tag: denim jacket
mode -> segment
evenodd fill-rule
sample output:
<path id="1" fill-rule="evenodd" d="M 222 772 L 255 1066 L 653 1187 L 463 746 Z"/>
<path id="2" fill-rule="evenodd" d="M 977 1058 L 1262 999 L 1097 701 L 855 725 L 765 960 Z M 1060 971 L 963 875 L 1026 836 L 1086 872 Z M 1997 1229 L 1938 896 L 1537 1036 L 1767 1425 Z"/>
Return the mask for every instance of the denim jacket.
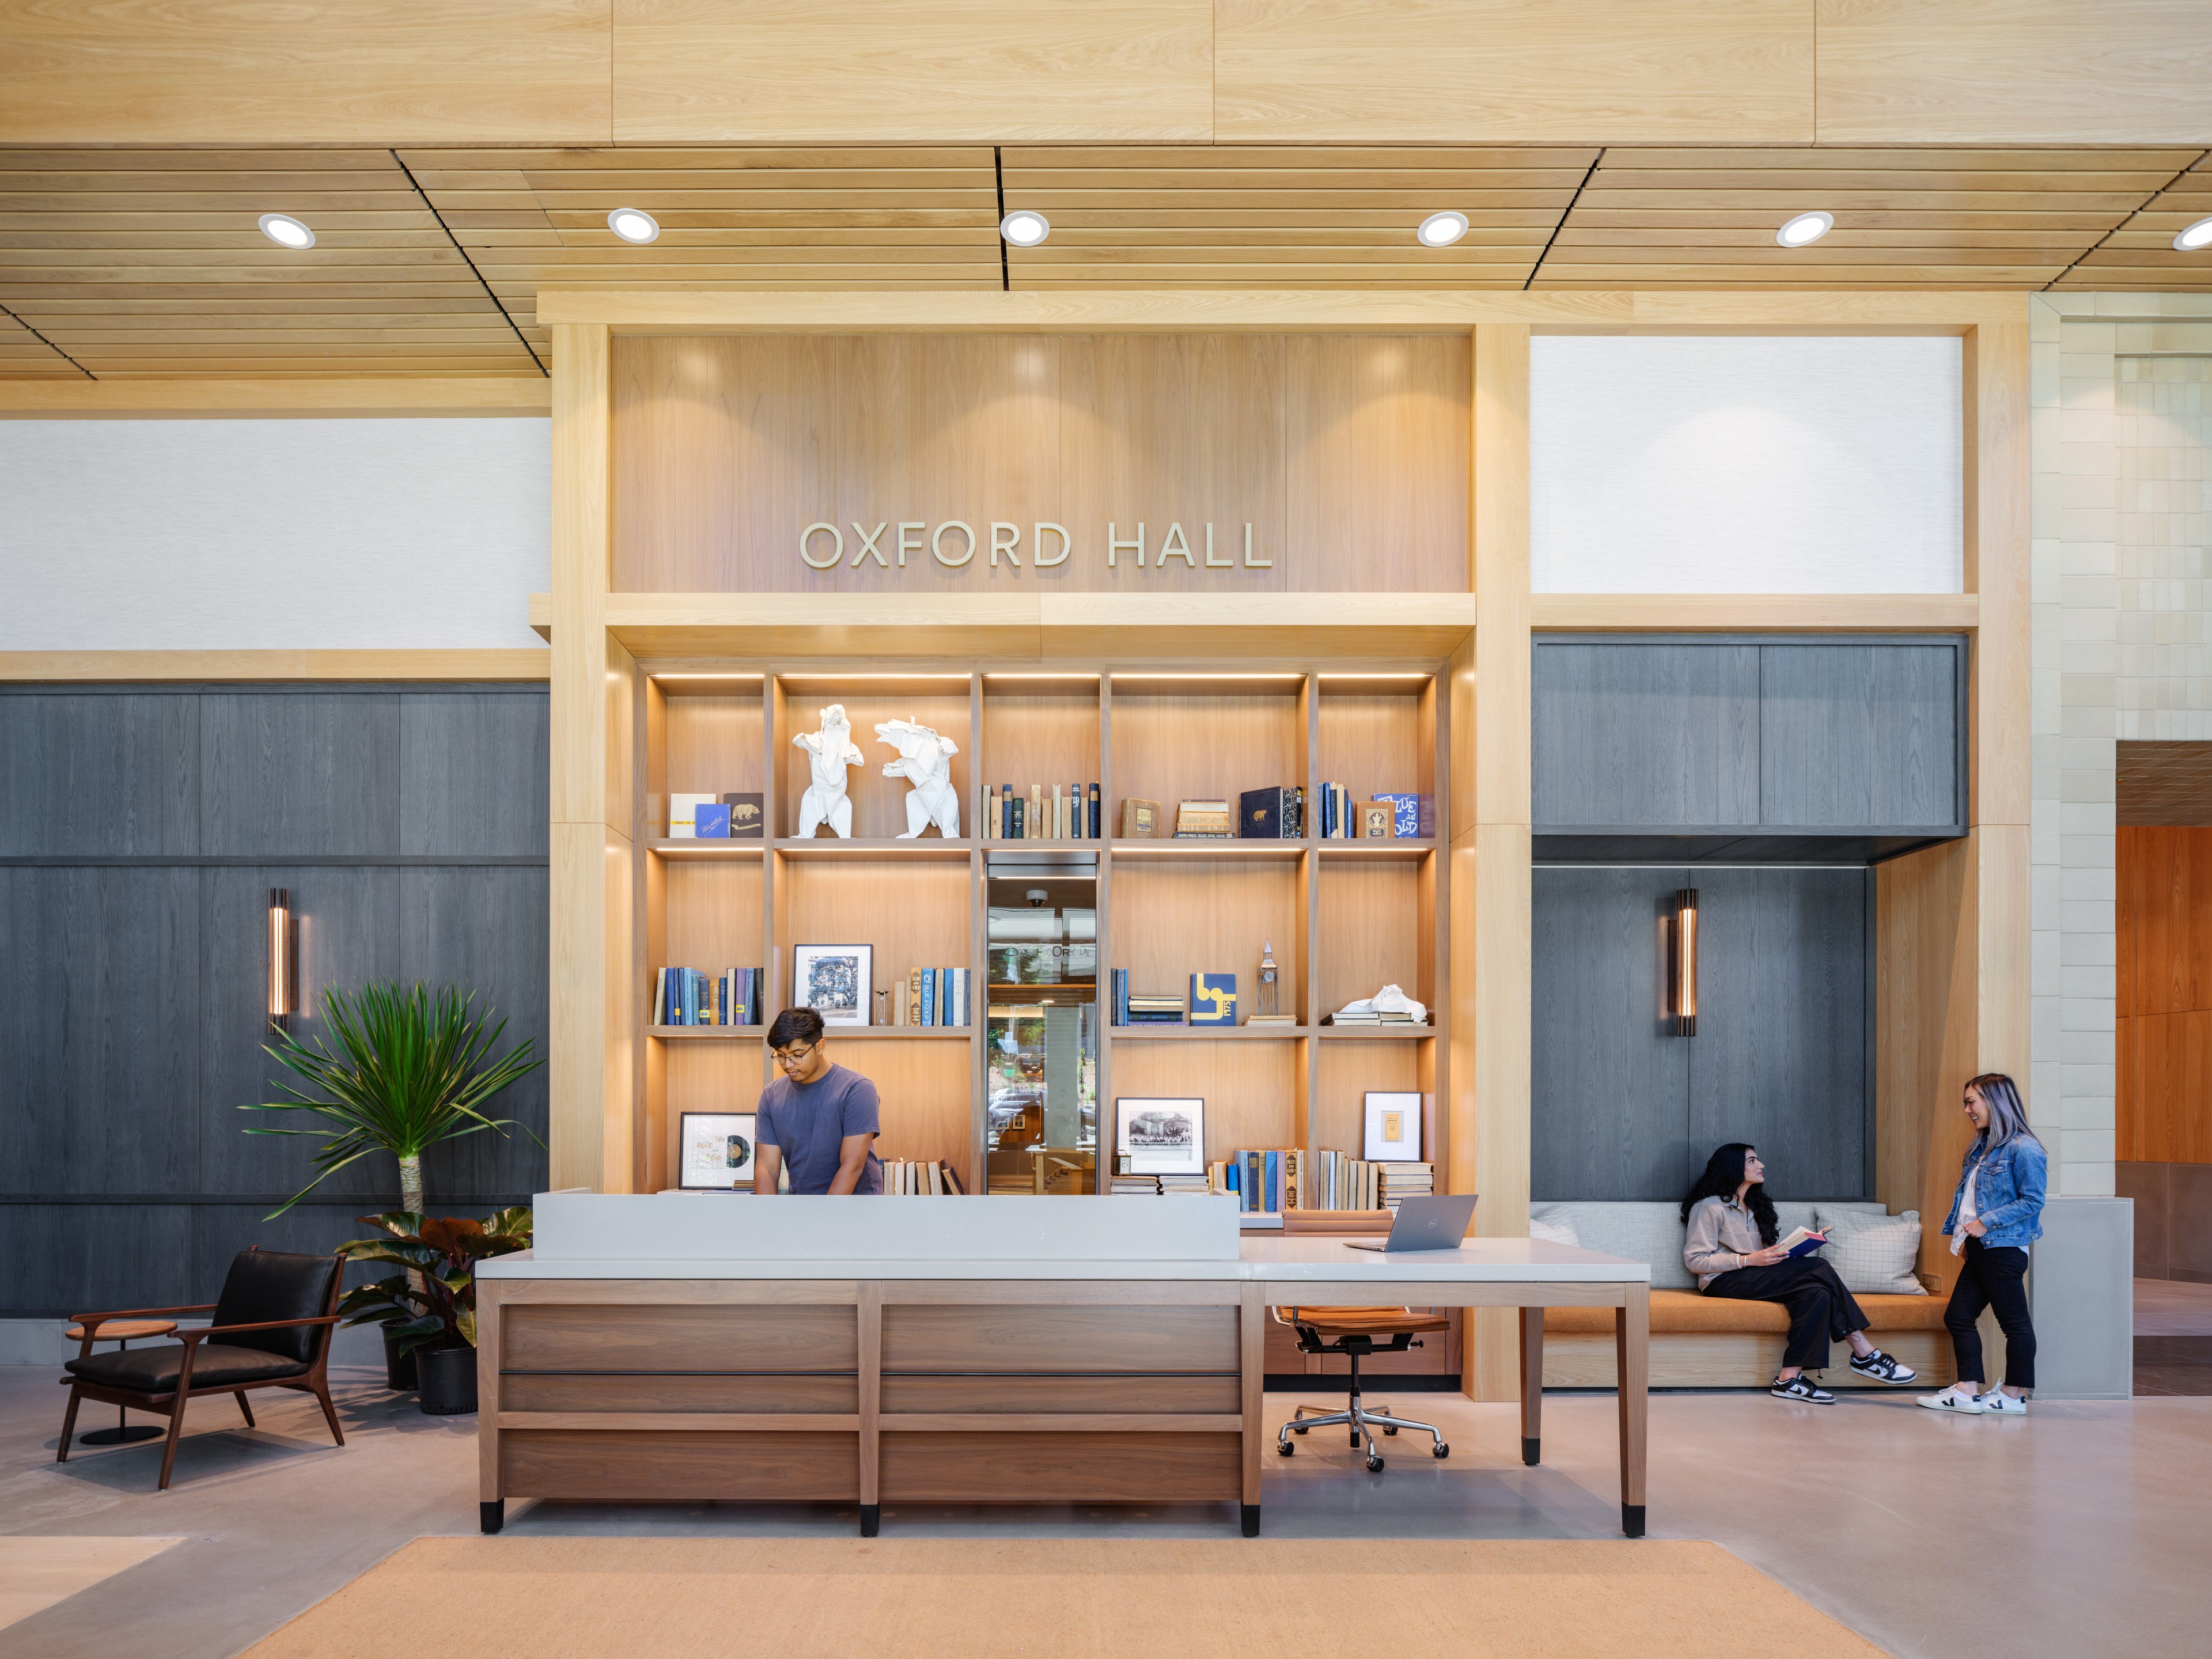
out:
<path id="1" fill-rule="evenodd" d="M 1976 1191 L 1976 1211 L 1986 1230 L 1982 1240 L 1985 1248 L 2026 1247 L 2042 1235 L 2040 1216 L 2045 1200 L 2047 1152 L 2037 1141 L 2023 1135 L 1984 1155 L 1982 1140 L 1978 1139 L 1963 1160 L 1961 1177 L 1942 1233 L 1951 1236 L 1958 1222 L 1968 1173 L 1981 1163 Z"/>

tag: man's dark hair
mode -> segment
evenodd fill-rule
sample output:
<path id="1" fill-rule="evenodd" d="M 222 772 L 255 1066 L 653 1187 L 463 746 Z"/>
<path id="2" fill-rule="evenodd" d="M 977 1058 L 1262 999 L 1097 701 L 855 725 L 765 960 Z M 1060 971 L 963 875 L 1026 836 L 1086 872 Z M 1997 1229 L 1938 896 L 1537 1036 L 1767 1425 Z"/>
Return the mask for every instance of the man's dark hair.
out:
<path id="1" fill-rule="evenodd" d="M 767 1044 L 772 1049 L 780 1049 L 794 1042 L 818 1042 L 825 1033 L 824 1021 L 817 1012 L 805 1006 L 782 1009 L 771 1024 L 767 1035 Z"/>

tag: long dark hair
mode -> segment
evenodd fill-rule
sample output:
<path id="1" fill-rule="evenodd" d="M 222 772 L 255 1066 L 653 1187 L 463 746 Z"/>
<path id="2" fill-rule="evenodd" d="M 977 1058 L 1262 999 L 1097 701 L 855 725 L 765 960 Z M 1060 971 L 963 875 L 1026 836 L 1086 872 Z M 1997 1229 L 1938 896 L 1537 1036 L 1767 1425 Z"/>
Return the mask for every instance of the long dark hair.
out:
<path id="1" fill-rule="evenodd" d="M 1754 1150 L 1749 1143 L 1729 1143 L 1714 1151 L 1705 1169 L 1681 1203 L 1681 1218 L 1686 1224 L 1691 1210 L 1705 1198 L 1717 1196 L 1731 1201 L 1745 1179 L 1747 1155 Z M 1750 1185 L 1743 1198 L 1765 1244 L 1772 1245 L 1778 1237 L 1778 1224 L 1773 1203 L 1765 1193 L 1763 1182 Z"/>

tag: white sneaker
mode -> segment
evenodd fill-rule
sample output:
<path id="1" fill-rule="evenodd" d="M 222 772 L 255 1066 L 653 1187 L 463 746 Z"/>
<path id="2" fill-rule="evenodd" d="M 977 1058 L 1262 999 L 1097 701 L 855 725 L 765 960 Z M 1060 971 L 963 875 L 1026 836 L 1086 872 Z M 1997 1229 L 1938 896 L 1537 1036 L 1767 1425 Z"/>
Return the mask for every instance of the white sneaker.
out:
<path id="1" fill-rule="evenodd" d="M 2023 1417 L 2028 1413 L 2028 1406 L 2026 1398 L 2008 1395 L 2001 1389 L 1987 1391 L 1981 1398 L 1984 1402 L 1982 1409 L 1985 1414 Z"/>
<path id="2" fill-rule="evenodd" d="M 1987 1414 L 1991 1407 L 1984 1403 L 1987 1395 L 1969 1395 L 1954 1387 L 1918 1399 L 1917 1404 L 1926 1408 L 1966 1414 Z"/>

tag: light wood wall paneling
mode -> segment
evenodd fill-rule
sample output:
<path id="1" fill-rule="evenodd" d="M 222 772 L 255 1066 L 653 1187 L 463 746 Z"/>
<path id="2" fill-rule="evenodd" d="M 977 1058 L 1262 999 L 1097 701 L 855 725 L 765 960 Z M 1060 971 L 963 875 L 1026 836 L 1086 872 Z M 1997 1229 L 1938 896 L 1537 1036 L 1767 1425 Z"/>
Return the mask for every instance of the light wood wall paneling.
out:
<path id="1" fill-rule="evenodd" d="M 1460 787 L 1472 786 L 1475 804 L 1471 888 L 1473 953 L 1467 969 L 1474 1024 L 1472 1064 L 1453 1081 L 1469 1109 L 1453 1104 L 1454 1145 L 1464 1119 L 1479 1203 L 1474 1227 L 1480 1237 L 1526 1237 L 1528 1204 L 1531 919 L 1530 659 L 1528 328 L 1522 325 L 1485 325 L 1475 330 L 1472 535 L 1477 623 L 1474 653 L 1478 687 L 1473 765 Z M 1517 1322 L 1510 1310 L 1485 1310 L 1470 1316 L 1465 1364 L 1466 1387 L 1477 1400 L 1518 1397 Z"/>
<path id="2" fill-rule="evenodd" d="M 1371 1091 L 1419 1091 L 1422 1087 L 1423 1051 L 1429 1044 L 1417 1041 L 1364 1040 L 1355 1037 L 1313 1042 L 1318 1054 L 1317 1083 L 1311 1109 L 1311 1127 L 1306 1144 L 1316 1151 L 1333 1149 L 1355 1158 L 1364 1156 L 1364 1094 Z"/>
<path id="3" fill-rule="evenodd" d="M 2123 1162 L 2212 1164 L 2212 830 L 2198 827 L 2122 825 L 2118 831 L 2116 1156 Z"/>
<path id="4" fill-rule="evenodd" d="M 775 143 L 1210 142 L 1213 135 L 1213 6 L 1206 0 L 972 0 L 950 8 L 927 0 L 836 0 L 829 4 L 755 0 L 704 6 L 659 0 L 615 0 L 613 134 L 617 143 Z"/>
<path id="5" fill-rule="evenodd" d="M 658 806 L 649 803 L 642 833 L 648 840 L 665 836 L 668 793 L 759 792 L 763 787 L 763 694 L 756 689 L 731 696 L 679 696 L 665 698 L 665 781 L 653 787 Z"/>
<path id="6" fill-rule="evenodd" d="M 1104 828 L 1109 838 L 1119 834 L 1121 802 L 1133 798 L 1157 801 L 1171 817 L 1182 799 L 1235 799 L 1241 790 L 1298 781 L 1304 765 L 1299 678 L 1291 675 L 1251 690 L 1206 690 L 1204 680 L 1154 680 L 1123 674 L 1115 683 L 1115 800 L 1101 804 L 1111 815 Z"/>
<path id="7" fill-rule="evenodd" d="M 1298 860 L 1281 858 L 1203 857 L 1192 859 L 1124 855 L 1115 858 L 1115 902 L 1111 923 L 1111 965 L 1129 969 L 1133 991 L 1180 994 L 1187 990 L 1190 974 L 1206 971 L 1235 972 L 1244 988 L 1255 983 L 1261 942 L 1267 938 L 1285 942 L 1278 952 L 1279 987 L 1285 1007 L 1303 1006 L 1306 984 L 1299 969 L 1304 937 L 1305 896 Z"/>
<path id="8" fill-rule="evenodd" d="M 1792 0 L 1667 0 L 1623 11 L 1598 3 L 1541 4 L 1530 0 L 1480 0 L 1444 9 L 1403 0 L 1381 4 L 1301 4 L 1293 0 L 1217 0 L 1215 137 L 1227 143 L 1810 143 L 1814 137 L 1814 28 L 1808 7 Z M 1409 76 L 1419 76 L 1423 95 L 1408 97 Z"/>
<path id="9" fill-rule="evenodd" d="M 1435 1006 L 1432 964 L 1424 955 L 1424 862 L 1320 858 L 1319 865 L 1318 1011 L 1325 1014 L 1358 998 L 1370 997 L 1384 984 L 1396 984 L 1419 1000 Z"/>
<path id="10" fill-rule="evenodd" d="M 778 881 L 786 896 L 789 932 L 780 942 L 778 954 L 787 981 L 791 969 L 791 950 L 797 945 L 867 943 L 875 946 L 873 969 L 875 988 L 896 990 L 913 968 L 961 966 L 969 961 L 972 884 L 969 858 L 956 863 L 855 856 L 817 860 L 781 858 Z"/>
<path id="11" fill-rule="evenodd" d="M 546 416 L 550 408 L 550 382 L 518 356 L 512 372 L 451 379 L 412 375 L 375 380 L 85 380 L 63 363 L 70 378 L 9 380 L 0 368 L 0 419 L 240 418 Z"/>
<path id="12" fill-rule="evenodd" d="M 1088 785 L 1100 779 L 1100 679 L 1095 676 L 1061 680 L 983 675 L 977 767 L 978 781 L 992 785 L 1011 783 L 1024 791 L 1030 783 Z M 1106 839 L 1116 827 L 1107 824 L 1109 802 L 1101 795 L 1101 827 Z M 998 826 L 994 820 L 975 827 L 978 837 L 996 838 Z M 975 811 L 975 791 L 971 788 L 963 817 Z"/>
<path id="13" fill-rule="evenodd" d="M 2202 89 L 2212 70 L 2212 15 L 2185 0 L 2108 0 L 2090 13 L 2058 0 L 1818 0 L 1818 138 L 1825 143 L 2039 143 L 2058 138 L 2075 143 L 2212 143 L 2212 124 Z"/>
<path id="14" fill-rule="evenodd" d="M 1125 1097 L 1199 1097 L 1206 1100 L 1205 1152 L 1209 1160 L 1223 1159 L 1237 1149 L 1286 1147 L 1296 1144 L 1297 1103 L 1304 1092 L 1302 1042 L 1291 1038 L 1247 1041 L 1130 1035 L 1130 1028 L 1117 1028 L 1112 1037 L 1115 1096 Z M 1102 1100 L 1102 1119 L 1110 1124 L 1111 1101 Z"/>

